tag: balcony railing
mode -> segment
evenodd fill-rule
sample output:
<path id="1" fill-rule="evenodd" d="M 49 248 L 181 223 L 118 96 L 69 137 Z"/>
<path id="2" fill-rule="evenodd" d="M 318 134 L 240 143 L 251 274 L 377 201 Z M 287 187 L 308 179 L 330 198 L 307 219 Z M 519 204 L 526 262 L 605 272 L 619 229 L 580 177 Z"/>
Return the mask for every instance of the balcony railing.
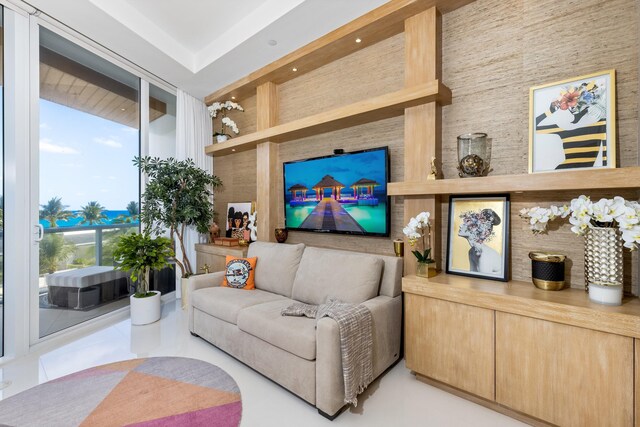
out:
<path id="1" fill-rule="evenodd" d="M 77 253 L 78 248 L 94 245 L 95 265 L 103 265 L 104 261 L 103 256 L 104 250 L 103 239 L 105 231 L 118 230 L 124 229 L 139 228 L 140 224 L 136 222 L 137 223 L 108 224 L 103 224 L 84 226 L 58 227 L 44 229 L 45 236 L 55 234 L 64 233 L 66 242 L 75 244 Z M 94 232 L 94 239 L 83 239 L 79 233 L 74 236 L 72 233 L 77 232 Z"/>

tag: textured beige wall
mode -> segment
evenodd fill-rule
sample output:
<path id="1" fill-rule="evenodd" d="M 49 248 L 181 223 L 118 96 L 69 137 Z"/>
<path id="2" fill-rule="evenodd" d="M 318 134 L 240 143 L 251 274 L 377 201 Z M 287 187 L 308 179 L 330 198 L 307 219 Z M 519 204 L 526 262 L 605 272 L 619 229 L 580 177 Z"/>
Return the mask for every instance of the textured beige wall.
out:
<path id="1" fill-rule="evenodd" d="M 582 1 L 530 0 L 479 0 L 443 17 L 443 82 L 453 90 L 453 104 L 443 108 L 443 171 L 446 178 L 456 178 L 456 135 L 472 131 L 486 131 L 493 140 L 493 168 L 496 175 L 526 173 L 528 153 L 528 107 L 529 87 L 611 68 L 617 69 L 618 157 L 620 166 L 638 165 L 638 75 L 639 55 L 638 51 L 640 6 L 637 0 Z M 398 35 L 284 84 L 279 89 L 281 107 L 280 121 L 285 122 L 402 88 L 404 78 L 404 36 Z M 530 280 L 530 262 L 526 255 L 532 250 L 555 250 L 569 255 L 569 277 L 573 287 L 583 287 L 582 240 L 571 233 L 566 225 L 546 235 L 532 237 L 516 214 L 522 207 L 566 202 L 579 194 L 574 192 L 513 194 L 511 222 L 512 278 L 522 280 Z M 403 118 L 400 117 L 281 144 L 279 176 L 282 162 L 332 154 L 334 148 L 342 148 L 349 151 L 386 145 L 390 147 L 392 181 L 403 180 Z M 390 240 L 401 235 L 403 198 L 391 198 L 391 238 L 371 238 L 291 232 L 289 241 L 313 245 L 389 254 L 393 252 Z M 225 191 L 217 195 L 217 203 L 233 200 L 255 199 L 255 151 L 214 159 L 215 172 L 224 179 Z M 255 131 L 255 97 L 242 103 L 247 109 L 241 127 L 243 133 Z M 627 257 L 627 273 L 638 278 L 638 259 Z M 596 198 L 618 194 L 631 198 L 638 197 L 638 192 L 602 192 L 591 194 Z M 443 197 L 443 251 L 446 250 L 447 197 Z M 282 178 L 277 188 L 278 206 L 282 206 Z M 284 222 L 282 209 L 278 215 L 280 226 Z"/>
<path id="2" fill-rule="evenodd" d="M 617 97 L 618 167 L 638 165 L 638 127 L 639 3 L 635 0 L 583 0 L 576 2 L 549 0 L 480 0 L 443 16 L 443 82 L 453 90 L 453 104 L 443 108 L 443 171 L 446 178 L 457 178 L 455 167 L 457 159 L 456 136 L 468 132 L 486 132 L 493 141 L 492 167 L 495 175 L 526 173 L 528 162 L 528 101 L 529 87 L 613 68 L 617 70 Z M 518 194 L 512 196 L 511 219 L 512 279 L 529 280 L 531 276 L 528 252 L 532 250 L 547 250 L 556 251 L 569 255 L 569 276 L 572 287 L 583 287 L 583 241 L 565 225 L 547 235 L 532 236 L 517 214 L 521 208 L 567 202 L 582 193 L 578 192 Z M 638 192 L 614 192 L 589 193 L 595 199 L 617 195 L 637 199 Z M 637 257 L 632 261 L 628 255 L 625 272 L 637 282 Z M 443 198 L 443 217 L 446 221 L 448 198 Z M 446 243 L 446 228 L 443 223 L 443 239 Z"/>

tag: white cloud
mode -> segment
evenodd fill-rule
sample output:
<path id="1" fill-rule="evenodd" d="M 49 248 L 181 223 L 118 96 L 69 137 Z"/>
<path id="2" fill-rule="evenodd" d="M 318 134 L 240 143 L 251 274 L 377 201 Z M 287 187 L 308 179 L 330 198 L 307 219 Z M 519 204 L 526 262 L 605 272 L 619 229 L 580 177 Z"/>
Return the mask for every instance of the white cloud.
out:
<path id="1" fill-rule="evenodd" d="M 39 143 L 40 151 L 58 154 L 79 154 L 79 152 L 71 147 L 58 145 L 52 143 L 51 139 L 46 138 L 42 138 Z"/>
<path id="2" fill-rule="evenodd" d="M 40 129 L 47 130 L 51 129 L 51 127 L 46 123 L 41 123 L 40 125 Z"/>
<path id="3" fill-rule="evenodd" d="M 108 176 L 108 179 L 111 180 L 115 180 L 118 178 L 115 176 Z"/>
<path id="4" fill-rule="evenodd" d="M 100 191 L 103 193 L 107 193 L 111 191 L 108 189 L 101 189 Z"/>
<path id="5" fill-rule="evenodd" d="M 139 130 L 135 128 L 129 127 L 125 127 L 121 128 L 121 131 L 125 132 L 125 133 L 137 135 L 139 132 Z"/>
<path id="6" fill-rule="evenodd" d="M 94 142 L 113 148 L 122 148 L 122 144 L 118 142 L 111 138 L 94 138 Z"/>

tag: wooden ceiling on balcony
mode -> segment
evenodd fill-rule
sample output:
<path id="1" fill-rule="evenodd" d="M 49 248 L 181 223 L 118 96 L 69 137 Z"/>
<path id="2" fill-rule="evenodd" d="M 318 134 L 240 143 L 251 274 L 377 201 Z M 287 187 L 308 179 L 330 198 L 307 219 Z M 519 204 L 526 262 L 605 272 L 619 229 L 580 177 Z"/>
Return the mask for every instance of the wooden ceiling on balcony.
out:
<path id="1" fill-rule="evenodd" d="M 46 48 L 40 47 L 40 98 L 59 104 L 137 129 L 139 128 L 138 90 L 74 61 Z M 149 118 L 151 122 L 166 114 L 167 107 L 165 103 L 154 98 L 150 98 L 150 105 Z"/>

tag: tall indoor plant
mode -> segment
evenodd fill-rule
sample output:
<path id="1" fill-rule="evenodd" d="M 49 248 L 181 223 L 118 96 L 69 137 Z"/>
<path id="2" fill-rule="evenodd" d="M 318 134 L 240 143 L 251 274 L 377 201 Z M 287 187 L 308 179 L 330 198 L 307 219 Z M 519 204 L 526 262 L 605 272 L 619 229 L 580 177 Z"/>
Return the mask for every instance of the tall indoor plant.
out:
<path id="1" fill-rule="evenodd" d="M 136 291 L 130 298 L 131 320 L 133 325 L 142 325 L 155 322 L 160 319 L 160 292 L 154 291 L 149 291 L 149 278 L 151 269 L 158 270 L 171 265 L 168 260 L 174 256 L 171 239 L 164 237 L 153 238 L 148 232 L 124 235 L 118 239 L 113 255 L 116 262 L 116 269 L 129 272 L 132 281 L 137 282 Z"/>
<path id="2" fill-rule="evenodd" d="M 202 234 L 208 233 L 210 225 L 213 219 L 213 204 L 212 199 L 213 191 L 222 185 L 221 180 L 196 166 L 192 159 L 179 161 L 173 158 L 165 159 L 146 157 L 136 157 L 133 162 L 145 174 L 148 179 L 145 190 L 141 197 L 142 207 L 140 214 L 140 220 L 145 230 L 152 234 L 163 235 L 168 231 L 170 239 L 179 247 L 181 256 L 175 260 L 181 272 L 181 277 L 186 278 L 194 274 L 194 270 L 188 257 L 184 242 L 185 234 L 188 228 L 192 227 Z"/>

